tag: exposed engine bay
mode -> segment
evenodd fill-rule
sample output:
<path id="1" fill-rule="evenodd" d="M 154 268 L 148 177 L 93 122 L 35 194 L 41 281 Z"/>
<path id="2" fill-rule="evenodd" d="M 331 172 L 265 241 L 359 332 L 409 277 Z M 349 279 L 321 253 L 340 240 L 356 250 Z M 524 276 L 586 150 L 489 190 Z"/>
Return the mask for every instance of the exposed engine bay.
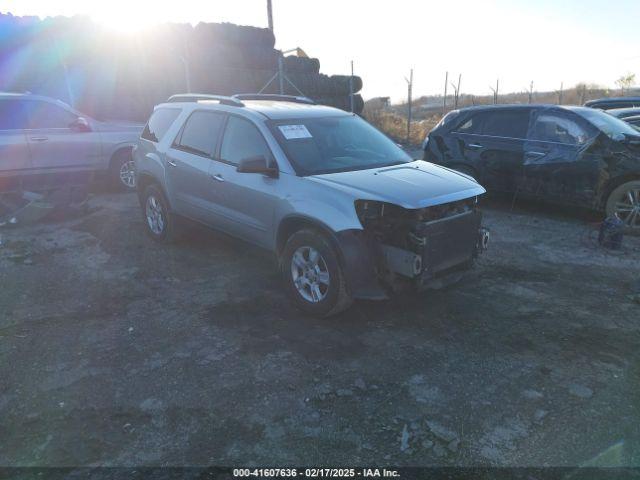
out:
<path id="1" fill-rule="evenodd" d="M 489 236 L 488 231 L 481 227 L 482 216 L 477 207 L 477 196 L 458 201 L 419 209 L 408 209 L 392 204 L 373 201 L 364 201 L 356 202 L 356 209 L 369 243 L 377 252 L 379 261 L 377 267 L 378 275 L 384 283 L 395 288 L 395 283 L 403 278 L 417 280 L 418 286 L 424 286 L 428 281 L 456 270 L 469 268 L 478 254 L 487 248 Z"/>

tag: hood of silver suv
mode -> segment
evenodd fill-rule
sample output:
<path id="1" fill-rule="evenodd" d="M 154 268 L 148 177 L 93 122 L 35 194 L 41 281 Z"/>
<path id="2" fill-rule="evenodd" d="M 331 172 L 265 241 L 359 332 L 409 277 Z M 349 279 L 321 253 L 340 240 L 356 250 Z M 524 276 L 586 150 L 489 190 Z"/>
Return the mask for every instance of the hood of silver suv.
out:
<path id="1" fill-rule="evenodd" d="M 415 161 L 410 163 L 381 168 L 335 173 L 310 176 L 309 179 L 341 190 L 352 195 L 355 199 L 376 200 L 392 203 L 407 208 L 421 208 L 456 201 L 485 193 L 485 189 L 474 180 L 463 174 L 423 161 Z"/>

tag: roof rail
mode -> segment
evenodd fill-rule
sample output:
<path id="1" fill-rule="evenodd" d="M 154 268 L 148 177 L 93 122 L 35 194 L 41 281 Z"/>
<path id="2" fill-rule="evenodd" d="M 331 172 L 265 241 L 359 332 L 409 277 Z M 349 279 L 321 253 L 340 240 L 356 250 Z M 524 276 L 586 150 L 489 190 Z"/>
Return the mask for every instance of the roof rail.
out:
<path id="1" fill-rule="evenodd" d="M 220 95 L 202 94 L 194 94 L 189 93 L 185 94 L 177 94 L 170 96 L 166 103 L 189 102 L 194 102 L 211 100 L 213 101 L 217 101 L 221 104 L 232 106 L 242 107 L 245 105 L 239 99 L 232 97 Z"/>
<path id="2" fill-rule="evenodd" d="M 274 94 L 236 94 L 231 97 L 240 100 L 264 100 L 281 101 L 297 103 L 315 105 L 316 103 L 311 99 L 307 97 L 301 96 L 286 95 Z"/>

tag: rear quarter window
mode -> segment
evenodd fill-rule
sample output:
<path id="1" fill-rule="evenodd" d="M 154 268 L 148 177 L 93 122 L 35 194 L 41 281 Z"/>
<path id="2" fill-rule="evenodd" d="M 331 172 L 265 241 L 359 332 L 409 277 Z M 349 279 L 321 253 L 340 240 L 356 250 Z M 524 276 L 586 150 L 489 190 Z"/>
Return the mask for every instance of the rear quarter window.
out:
<path id="1" fill-rule="evenodd" d="M 180 109 L 174 108 L 158 108 L 153 113 L 150 118 L 141 135 L 141 138 L 157 143 L 161 140 L 178 116 L 180 112 Z"/>

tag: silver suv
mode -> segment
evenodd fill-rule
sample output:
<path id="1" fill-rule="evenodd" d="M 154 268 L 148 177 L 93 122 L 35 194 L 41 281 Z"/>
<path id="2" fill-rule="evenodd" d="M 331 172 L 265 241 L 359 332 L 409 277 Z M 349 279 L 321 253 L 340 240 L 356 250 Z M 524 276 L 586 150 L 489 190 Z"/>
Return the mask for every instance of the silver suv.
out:
<path id="1" fill-rule="evenodd" d="M 0 93 L 0 193 L 11 190 L 28 189 L 42 185 L 53 187 L 82 178 L 88 178 L 95 173 L 108 175 L 115 186 L 130 189 L 135 187 L 135 174 L 131 151 L 139 138 L 143 125 L 106 123 L 90 118 L 75 110 L 61 101 L 38 95 L 13 93 Z"/>
<path id="2" fill-rule="evenodd" d="M 354 298 L 381 299 L 402 286 L 425 287 L 459 276 L 486 246 L 488 235 L 481 227 L 481 214 L 477 208 L 477 197 L 486 191 L 469 176 L 419 160 L 414 162 L 400 147 L 358 116 L 333 108 L 317 105 L 305 98 L 270 95 L 238 95 L 231 97 L 204 95 L 175 95 L 155 109 L 134 152 L 140 201 L 147 232 L 156 240 L 165 241 L 174 237 L 178 217 L 187 217 L 274 252 L 278 257 L 286 289 L 294 302 L 306 312 L 325 317 L 347 308 Z"/>

